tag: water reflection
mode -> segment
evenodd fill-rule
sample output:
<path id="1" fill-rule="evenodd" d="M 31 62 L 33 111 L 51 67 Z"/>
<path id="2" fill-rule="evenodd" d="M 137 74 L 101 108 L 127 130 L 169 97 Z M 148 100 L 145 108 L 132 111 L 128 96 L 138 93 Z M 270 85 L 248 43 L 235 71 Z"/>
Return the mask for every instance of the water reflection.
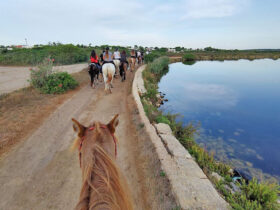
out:
<path id="1" fill-rule="evenodd" d="M 195 83 L 189 82 L 191 83 L 185 83 L 183 92 L 184 90 L 186 100 L 190 102 L 189 106 L 194 106 L 198 104 L 203 105 L 201 104 L 208 106 L 206 107 L 210 107 L 224 109 L 232 107 L 236 105 L 238 101 L 237 98 L 237 93 L 232 89 L 224 85 L 216 84 L 207 84 Z"/>
<path id="2" fill-rule="evenodd" d="M 170 100 L 161 108 L 167 112 L 179 113 L 184 116 L 184 122 L 195 121 L 201 122 L 202 127 L 200 132 L 200 136 L 196 137 L 197 142 L 201 144 L 209 151 L 213 151 L 218 159 L 231 163 L 240 168 L 249 175 L 253 174 L 259 178 L 269 178 L 268 174 L 272 175 L 280 180 L 280 113 L 280 70 L 279 72 L 280 61 L 265 60 L 249 61 L 239 61 L 211 62 L 208 61 L 198 62 L 195 65 L 187 66 L 180 63 L 170 64 L 169 73 L 163 77 L 159 85 L 160 91 L 166 93 L 166 97 Z"/>
<path id="3" fill-rule="evenodd" d="M 184 62 L 183 63 L 183 64 L 188 65 L 192 65 L 196 63 L 196 61 L 186 61 Z"/>

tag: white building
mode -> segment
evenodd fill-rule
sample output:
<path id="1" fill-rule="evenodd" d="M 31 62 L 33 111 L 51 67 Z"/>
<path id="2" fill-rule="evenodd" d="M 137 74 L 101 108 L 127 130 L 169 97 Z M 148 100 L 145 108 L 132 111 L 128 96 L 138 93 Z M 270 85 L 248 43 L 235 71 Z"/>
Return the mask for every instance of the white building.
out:
<path id="1" fill-rule="evenodd" d="M 172 52 L 175 53 L 176 52 L 175 48 L 168 48 L 168 52 Z"/>

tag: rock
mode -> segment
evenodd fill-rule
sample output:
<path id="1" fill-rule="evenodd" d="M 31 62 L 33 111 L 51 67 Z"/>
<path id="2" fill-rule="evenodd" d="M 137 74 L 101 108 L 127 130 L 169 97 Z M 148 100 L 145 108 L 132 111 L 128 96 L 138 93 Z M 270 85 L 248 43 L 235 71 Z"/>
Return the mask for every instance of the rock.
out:
<path id="1" fill-rule="evenodd" d="M 172 135 L 172 131 L 170 127 L 168 127 L 170 126 L 164 123 L 157 123 L 159 124 L 155 124 L 155 127 L 158 133 L 161 134 Z"/>
<path id="2" fill-rule="evenodd" d="M 211 176 L 218 182 L 221 180 L 224 180 L 224 178 L 220 176 L 220 175 L 215 172 L 212 172 Z"/>
<path id="3" fill-rule="evenodd" d="M 232 175 L 234 174 L 234 170 L 233 169 L 229 169 L 228 173 Z"/>
<path id="4" fill-rule="evenodd" d="M 160 107 L 162 105 L 160 103 L 156 103 L 156 107 Z"/>
<path id="5" fill-rule="evenodd" d="M 234 192 L 228 185 L 224 185 L 224 188 L 229 192 L 232 194 L 234 194 Z"/>
<path id="6" fill-rule="evenodd" d="M 232 182 L 230 184 L 232 188 L 232 190 L 235 192 L 233 193 L 241 192 L 240 188 Z"/>
<path id="7" fill-rule="evenodd" d="M 161 97 L 159 93 L 157 93 L 156 96 L 158 98 L 160 98 Z"/>
<path id="8" fill-rule="evenodd" d="M 167 102 L 168 100 L 169 99 L 165 99 L 163 100 Z"/>

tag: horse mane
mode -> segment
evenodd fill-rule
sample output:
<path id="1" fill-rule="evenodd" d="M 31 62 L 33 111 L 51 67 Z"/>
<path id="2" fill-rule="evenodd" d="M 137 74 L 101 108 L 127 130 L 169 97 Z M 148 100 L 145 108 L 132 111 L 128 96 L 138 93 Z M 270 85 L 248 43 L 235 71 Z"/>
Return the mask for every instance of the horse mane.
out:
<path id="1" fill-rule="evenodd" d="M 122 181 L 119 171 L 115 163 L 103 148 L 99 145 L 96 142 L 91 150 L 90 157 L 85 159 L 87 160 L 82 166 L 82 188 L 80 194 L 80 198 L 75 210 L 100 209 L 131 210 L 132 206 L 127 189 L 125 192 L 124 184 Z M 100 133 L 96 135 L 98 139 Z M 75 142 L 75 146 L 79 145 Z"/>

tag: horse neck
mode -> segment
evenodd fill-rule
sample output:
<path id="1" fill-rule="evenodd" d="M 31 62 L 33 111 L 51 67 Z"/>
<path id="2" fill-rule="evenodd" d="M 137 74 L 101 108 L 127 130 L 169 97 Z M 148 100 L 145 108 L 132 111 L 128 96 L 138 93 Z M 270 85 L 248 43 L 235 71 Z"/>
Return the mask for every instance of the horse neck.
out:
<path id="1" fill-rule="evenodd" d="M 121 181 L 120 177 L 119 172 L 115 164 L 109 156 L 104 150 L 101 146 L 96 146 L 93 150 L 92 162 L 90 164 L 86 164 L 83 168 L 83 183 L 81 192 L 80 196 L 80 200 L 76 208 L 77 209 L 125 209 L 132 209 L 131 203 L 126 194 Z"/>

